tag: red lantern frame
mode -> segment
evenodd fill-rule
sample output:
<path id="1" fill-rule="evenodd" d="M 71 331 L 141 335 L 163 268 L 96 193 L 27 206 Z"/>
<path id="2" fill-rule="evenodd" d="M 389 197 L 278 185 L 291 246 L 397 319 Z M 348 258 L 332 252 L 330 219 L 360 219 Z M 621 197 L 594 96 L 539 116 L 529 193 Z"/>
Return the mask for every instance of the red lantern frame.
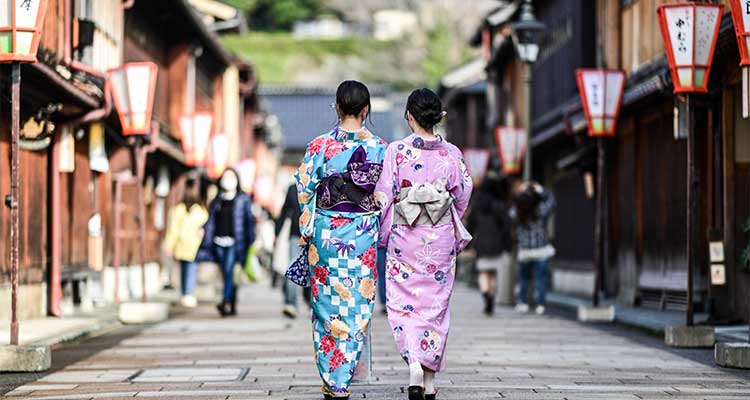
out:
<path id="1" fill-rule="evenodd" d="M 39 0 L 38 9 L 34 26 L 33 28 L 23 27 L 16 26 L 16 3 L 21 0 L 9 0 L 11 7 L 12 13 L 10 26 L 0 26 L 0 33 L 5 32 L 10 32 L 12 52 L 8 53 L 0 52 L 0 63 L 14 62 L 28 62 L 33 63 L 37 61 L 36 56 L 41 37 L 41 26 L 44 20 L 47 8 L 47 0 Z M 17 34 L 20 32 L 28 32 L 32 33 L 32 37 L 29 52 L 21 54 L 17 54 Z"/>
<path id="2" fill-rule="evenodd" d="M 699 3 L 670 3 L 659 6 L 657 10 L 657 15 L 663 40 L 665 47 L 673 82 L 675 94 L 684 93 L 707 93 L 707 88 L 717 39 L 722 16 L 723 5 L 719 4 Z M 682 8 L 687 7 L 692 8 L 692 39 L 693 47 L 691 57 L 691 61 L 689 64 L 677 65 L 675 60 L 674 51 L 667 22 L 666 10 L 670 8 Z M 696 19 L 696 8 L 716 8 L 718 11 L 718 17 L 714 28 L 711 45 L 706 64 L 696 64 L 696 29 L 695 25 Z M 691 84 L 688 86 L 683 85 L 678 74 L 680 69 L 690 69 Z M 696 69 L 705 69 L 701 85 L 695 85 L 696 73 Z"/>
<path id="3" fill-rule="evenodd" d="M 502 169 L 505 174 L 512 175 L 520 173 L 523 169 L 523 160 L 525 159 L 528 149 L 528 142 L 529 140 L 528 135 L 525 129 L 504 126 L 500 126 L 495 129 L 495 137 L 498 154 L 501 162 Z M 516 162 L 509 162 L 504 156 L 502 136 L 510 132 L 515 135 L 519 135 L 521 134 L 525 135 L 525 143 L 519 144 L 523 146 L 520 150 L 516 149 L 517 155 L 517 160 L 512 160 Z M 519 146 L 518 141 L 515 146 Z"/>
<path id="4" fill-rule="evenodd" d="M 620 112 L 622 104 L 622 99 L 627 76 L 625 70 L 581 68 L 576 70 L 576 75 L 579 93 L 586 118 L 590 137 L 610 137 L 615 135 Z M 593 72 L 604 74 L 604 85 L 603 112 L 600 118 L 602 119 L 602 129 L 596 129 L 594 124 L 593 117 L 589 108 L 588 95 L 585 88 L 584 81 L 584 74 Z M 607 97 L 608 93 L 607 88 L 607 80 L 608 74 L 619 73 L 622 77 L 622 82 L 618 90 L 617 95 L 618 99 L 615 108 L 614 114 L 608 114 L 606 109 Z M 611 124 L 608 130 L 606 121 L 611 119 Z"/>
<path id="5" fill-rule="evenodd" d="M 750 50 L 747 48 L 750 47 L 750 19 L 748 22 L 748 26 L 745 26 L 742 14 L 742 0 L 730 0 L 729 2 L 737 39 L 741 60 L 740 66 L 750 66 Z"/>
<path id="6" fill-rule="evenodd" d="M 117 68 L 110 69 L 108 72 L 109 87 L 113 92 L 114 101 L 124 136 L 139 135 L 145 135 L 151 133 L 151 121 L 153 113 L 153 109 L 158 71 L 157 65 L 152 62 L 134 62 L 127 63 Z M 142 127 L 137 127 L 133 125 L 134 115 L 142 113 L 133 111 L 133 100 L 131 96 L 128 70 L 131 68 L 140 68 L 145 67 L 149 69 L 149 81 L 147 91 L 146 107 L 143 113 L 144 123 Z M 129 103 L 126 110 L 121 100 L 121 96 L 117 93 L 119 89 L 112 81 L 114 74 L 121 71 L 124 73 L 124 84 L 127 95 L 127 99 Z"/>

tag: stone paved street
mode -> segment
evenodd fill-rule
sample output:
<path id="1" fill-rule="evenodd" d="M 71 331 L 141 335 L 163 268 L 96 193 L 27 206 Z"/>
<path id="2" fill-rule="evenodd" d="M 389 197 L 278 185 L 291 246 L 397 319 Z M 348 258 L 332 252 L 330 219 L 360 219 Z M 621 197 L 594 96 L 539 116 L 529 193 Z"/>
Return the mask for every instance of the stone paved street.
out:
<path id="1" fill-rule="evenodd" d="M 240 318 L 219 320 L 213 308 L 207 305 L 190 312 L 182 312 L 168 322 L 144 328 L 126 327 L 83 342 L 66 345 L 55 350 L 54 370 L 7 393 L 13 399 L 116 399 L 148 397 L 176 399 L 319 399 L 320 382 L 312 361 L 311 334 L 307 316 L 291 323 L 280 316 L 281 295 L 264 285 L 246 286 L 242 293 L 243 305 Z M 492 319 L 485 318 L 479 311 L 480 297 L 469 288 L 459 287 L 453 299 L 454 325 L 449 343 L 448 370 L 438 378 L 441 399 L 750 399 L 750 374 L 740 371 L 719 369 L 711 364 L 710 350 L 676 352 L 663 347 L 659 339 L 619 328 L 583 326 L 563 316 L 518 315 L 504 308 Z M 355 399 L 403 399 L 408 370 L 398 356 L 385 319 L 378 312 L 374 325 L 374 376 L 370 383 L 358 383 L 353 389 Z M 19 377 L 4 375 L 0 380 L 8 388 L 10 380 Z"/>

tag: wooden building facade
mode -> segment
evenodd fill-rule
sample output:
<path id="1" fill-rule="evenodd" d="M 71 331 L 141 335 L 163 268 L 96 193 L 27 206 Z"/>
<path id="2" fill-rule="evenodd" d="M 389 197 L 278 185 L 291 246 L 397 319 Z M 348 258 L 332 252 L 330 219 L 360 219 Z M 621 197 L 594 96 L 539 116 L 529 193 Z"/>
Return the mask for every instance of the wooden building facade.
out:
<path id="1" fill-rule="evenodd" d="M 160 288 L 159 274 L 160 250 L 167 209 L 181 198 L 184 175 L 192 169 L 185 165 L 180 141 L 179 118 L 195 110 L 214 114 L 214 131 L 229 134 L 232 145 L 230 164 L 252 156 L 252 139 L 245 138 L 258 107 L 252 66 L 228 53 L 187 0 L 150 1 L 92 0 L 49 0 L 37 63 L 23 66 L 21 96 L 22 136 L 21 167 L 21 316 L 28 317 L 48 314 L 59 316 L 75 311 L 76 307 L 114 300 L 115 242 L 119 242 L 118 254 L 121 271 L 119 295 L 121 300 L 138 293 L 142 288 L 129 285 L 140 259 L 143 250 L 155 288 Z M 153 61 L 159 68 L 153 119 L 160 133 L 146 140 L 154 147 L 147 157 L 145 180 L 136 181 L 134 140 L 122 136 L 120 124 L 106 86 L 106 71 L 129 61 Z M 9 160 L 9 103 L 0 101 L 0 159 Z M 146 206 L 146 246 L 142 250 L 137 236 L 137 185 L 142 185 Z M 0 245 L 0 295 L 9 291 L 9 247 Z M 7 243 L 9 212 L 4 207 L 0 213 L 0 242 Z M 9 168 L 0 168 L 0 193 L 8 192 Z M 0 300 L 0 319 L 9 312 L 9 303 Z M 115 232 L 115 213 L 120 213 L 122 227 Z M 117 182 L 122 182 L 120 203 L 116 204 Z M 3 76 L 9 75 L 5 67 L 0 67 Z"/>
<path id="2" fill-rule="evenodd" d="M 687 148 L 685 140 L 675 138 L 675 100 L 655 9 L 666 0 L 597 0 L 593 8 L 590 2 L 534 1 L 536 16 L 546 24 L 539 61 L 534 67 L 532 142 L 534 158 L 533 175 L 556 193 L 560 205 L 551 227 L 558 253 L 553 262 L 555 290 L 585 297 L 593 294 L 594 212 L 594 199 L 587 196 L 585 181 L 599 173 L 605 174 L 604 254 L 605 268 L 602 279 L 604 293 L 622 304 L 666 310 L 684 310 L 687 305 Z M 750 240 L 743 227 L 750 217 L 749 173 L 750 157 L 750 123 L 739 116 L 739 56 L 727 1 L 725 9 L 708 94 L 699 98 L 696 117 L 699 180 L 701 185 L 700 225 L 696 230 L 701 246 L 696 250 L 695 299 L 697 310 L 706 312 L 716 322 L 747 320 L 748 308 L 745 294 L 750 288 L 750 269 L 742 255 Z M 510 25 L 517 16 L 520 2 L 514 2 L 488 15 L 475 41 L 486 47 L 488 83 L 495 88 L 488 91 L 488 104 L 497 119 L 488 121 L 488 129 L 505 124 L 523 125 L 525 113 L 521 69 L 512 45 Z M 628 76 L 617 135 L 605 142 L 607 169 L 597 172 L 595 142 L 587 137 L 585 120 L 575 84 L 575 68 L 596 66 L 625 69 Z M 721 232 L 726 254 L 726 285 L 712 285 L 709 278 L 708 231 Z"/>

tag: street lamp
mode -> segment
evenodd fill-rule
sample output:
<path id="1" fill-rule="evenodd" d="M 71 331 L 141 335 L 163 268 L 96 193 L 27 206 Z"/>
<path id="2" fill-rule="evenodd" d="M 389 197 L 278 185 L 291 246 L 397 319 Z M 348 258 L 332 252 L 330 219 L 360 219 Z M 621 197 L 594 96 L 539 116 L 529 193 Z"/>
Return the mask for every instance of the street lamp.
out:
<path id="1" fill-rule="evenodd" d="M 527 154 L 528 135 L 525 129 L 502 126 L 495 129 L 495 137 L 498 154 L 500 158 L 503 172 L 508 175 L 514 175 L 521 172 L 521 162 Z"/>
<path id="2" fill-rule="evenodd" d="M 255 160 L 251 159 L 244 159 L 239 162 L 235 167 L 239 175 L 240 186 L 243 191 L 247 193 L 251 193 L 255 182 L 255 178 L 257 167 Z"/>
<path id="3" fill-rule="evenodd" d="M 139 135 L 145 135 L 151 132 L 151 121 L 158 68 L 153 62 L 133 62 L 111 70 L 107 73 L 111 86 L 116 107 L 122 128 L 122 132 L 124 136 Z"/>
<path id="4" fill-rule="evenodd" d="M 712 61 L 722 13 L 723 5 L 703 3 L 671 3 L 659 6 L 657 13 L 673 81 L 675 94 L 706 93 Z"/>
<path id="5" fill-rule="evenodd" d="M 741 59 L 742 75 L 742 115 L 744 119 L 750 117 L 750 3 L 746 0 L 731 0 L 730 5 Z"/>
<path id="6" fill-rule="evenodd" d="M 46 11 L 46 0 L 0 0 L 0 37 L 0 62 L 35 62 L 41 33 L 41 27 Z"/>
<path id="7" fill-rule="evenodd" d="M 19 250 L 19 187 L 20 183 L 19 168 L 20 106 L 21 62 L 32 63 L 37 62 L 36 55 L 40 39 L 41 29 L 46 10 L 46 0 L 0 0 L 0 63 L 11 63 L 11 157 L 10 194 L 6 196 L 5 203 L 10 209 L 10 252 L 11 274 L 11 312 L 10 345 L 18 345 L 17 293 L 18 289 Z"/>
<path id="8" fill-rule="evenodd" d="M 205 166 L 210 136 L 213 123 L 213 116 L 209 113 L 197 113 L 190 115 L 186 115 L 181 118 L 179 123 L 180 127 L 181 139 L 186 165 L 194 167 L 199 166 Z"/>
<path id="9" fill-rule="evenodd" d="M 207 169 L 209 177 L 214 178 L 219 178 L 226 168 L 227 168 L 229 159 L 229 147 L 230 143 L 229 136 L 223 133 L 217 133 L 211 137 L 209 146 L 210 150 Z"/>
<path id="10" fill-rule="evenodd" d="M 576 73 L 579 93 L 588 124 L 589 136 L 597 138 L 597 185 L 596 196 L 595 249 L 594 259 L 596 271 L 594 290 L 592 300 L 594 309 L 599 307 L 600 296 L 604 264 L 604 235 L 603 224 L 605 204 L 604 191 L 605 182 L 606 160 L 604 137 L 615 136 L 617 124 L 626 77 L 625 72 L 620 70 L 594 69 L 578 69 Z"/>
<path id="11" fill-rule="evenodd" d="M 525 86 L 526 114 L 526 129 L 531 134 L 532 114 L 532 104 L 531 97 L 533 76 L 532 75 L 532 68 L 538 57 L 540 49 L 539 48 L 540 35 L 545 29 L 545 25 L 536 19 L 533 13 L 533 6 L 531 0 L 525 0 L 521 8 L 520 14 L 517 22 L 513 23 L 512 27 L 513 31 L 513 40 L 518 56 L 524 64 L 525 72 L 524 76 Z M 532 177 L 532 154 L 530 146 L 526 153 L 524 171 L 524 179 L 529 181 Z"/>
<path id="12" fill-rule="evenodd" d="M 713 56 L 723 9 L 723 5 L 703 3 L 671 3 L 658 6 L 657 14 L 665 47 L 674 86 L 675 95 L 686 97 L 687 125 L 687 198 L 688 202 L 687 217 L 687 261 L 688 265 L 687 288 L 687 326 L 692 328 L 694 324 L 693 295 L 693 278 L 698 249 L 701 245 L 699 240 L 700 236 L 696 231 L 701 221 L 699 204 L 701 188 L 700 178 L 696 170 L 696 149 L 694 104 L 693 93 L 706 93 Z"/>
<path id="13" fill-rule="evenodd" d="M 107 76 L 124 136 L 135 136 L 136 152 L 136 167 L 138 206 L 138 217 L 140 249 L 139 250 L 142 272 L 142 302 L 146 302 L 147 297 L 146 292 L 145 243 L 145 202 L 143 194 L 143 183 L 145 176 L 145 168 L 147 155 L 150 150 L 144 143 L 143 137 L 153 132 L 152 116 L 158 68 L 153 62 L 134 62 L 125 64 L 117 68 L 109 70 Z M 119 270 L 119 265 L 114 266 Z"/>
<path id="14" fill-rule="evenodd" d="M 626 75 L 624 71 L 618 70 L 594 69 L 578 69 L 576 73 L 579 92 L 588 124 L 589 136 L 594 137 L 606 137 L 615 135 L 617 122 L 619 114 Z"/>

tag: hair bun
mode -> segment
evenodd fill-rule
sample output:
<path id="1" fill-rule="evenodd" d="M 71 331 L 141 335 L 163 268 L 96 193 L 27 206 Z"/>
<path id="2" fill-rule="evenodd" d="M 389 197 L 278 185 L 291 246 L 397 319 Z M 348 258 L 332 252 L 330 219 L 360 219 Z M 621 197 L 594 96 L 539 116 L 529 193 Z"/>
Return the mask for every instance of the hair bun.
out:
<path id="1" fill-rule="evenodd" d="M 440 123 L 446 114 L 442 109 L 442 103 L 438 95 L 428 89 L 418 89 L 412 92 L 407 102 L 407 109 L 421 127 L 429 129 Z"/>

